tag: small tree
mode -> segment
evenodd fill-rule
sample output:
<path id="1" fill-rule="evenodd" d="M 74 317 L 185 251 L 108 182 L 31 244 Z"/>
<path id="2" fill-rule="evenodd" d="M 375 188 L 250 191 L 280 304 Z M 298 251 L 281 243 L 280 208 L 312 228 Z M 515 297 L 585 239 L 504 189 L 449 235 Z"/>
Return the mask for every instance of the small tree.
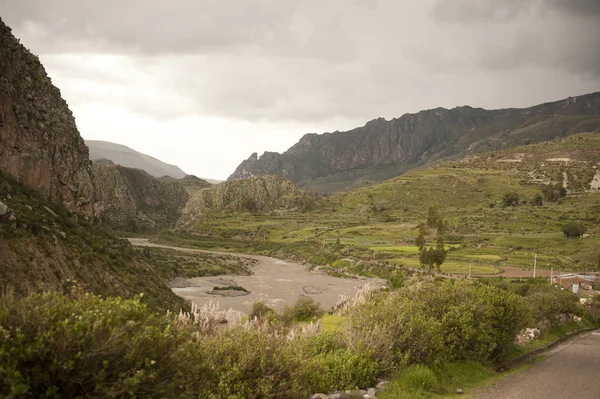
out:
<path id="1" fill-rule="evenodd" d="M 584 234 L 586 230 L 584 226 L 582 224 L 575 222 L 572 221 L 567 223 L 562 226 L 562 230 L 565 236 L 571 238 L 580 236 Z"/>
<path id="2" fill-rule="evenodd" d="M 539 206 L 543 205 L 543 198 L 541 193 L 536 193 L 532 200 L 531 204 L 535 206 Z"/>
<path id="3" fill-rule="evenodd" d="M 447 255 L 447 250 L 446 252 L 443 237 L 439 236 L 438 236 L 437 240 L 436 247 L 433 254 L 432 253 L 433 258 L 433 262 L 435 265 L 439 273 L 441 265 L 445 260 Z"/>
<path id="4" fill-rule="evenodd" d="M 519 202 L 519 195 L 515 192 L 509 192 L 504 195 L 503 200 L 503 204 L 505 207 L 512 206 L 517 206 Z"/>
<path id="5" fill-rule="evenodd" d="M 436 224 L 436 227 L 438 235 L 442 235 L 446 234 L 449 229 L 449 224 L 447 220 L 439 218 Z"/>
<path id="6" fill-rule="evenodd" d="M 415 244 L 419 249 L 419 251 L 422 251 L 425 245 L 426 241 L 425 237 L 423 233 L 424 232 L 419 232 L 419 234 L 415 240 Z"/>
<path id="7" fill-rule="evenodd" d="M 428 209 L 427 226 L 431 227 L 429 228 L 434 228 L 440 218 L 439 211 L 436 205 L 430 205 Z"/>

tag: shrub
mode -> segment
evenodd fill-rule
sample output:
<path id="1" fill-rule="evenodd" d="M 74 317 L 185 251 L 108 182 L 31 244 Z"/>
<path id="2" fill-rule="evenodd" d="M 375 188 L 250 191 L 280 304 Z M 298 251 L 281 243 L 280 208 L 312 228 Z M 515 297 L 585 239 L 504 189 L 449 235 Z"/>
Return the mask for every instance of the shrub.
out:
<path id="1" fill-rule="evenodd" d="M 82 294 L 72 299 L 60 293 L 51 292 L 42 294 L 33 294 L 25 299 L 19 299 L 9 294 L 4 296 L 0 302 L 0 330 L 4 336 L 0 342 L 0 397 L 22 394 L 32 397 L 56 398 L 61 397 L 104 397 L 143 396 L 152 393 L 156 396 L 171 397 L 179 395 L 181 385 L 189 387 L 203 385 L 209 370 L 187 350 L 185 344 L 192 337 L 181 331 L 174 331 L 173 318 L 156 316 L 140 303 L 140 297 L 130 300 L 115 298 L 104 299 L 90 294 Z M 192 367 L 199 372 L 193 374 L 195 381 L 187 378 L 192 375 L 186 371 Z"/>
<path id="2" fill-rule="evenodd" d="M 291 308 L 287 307 L 284 309 L 283 316 L 285 320 L 305 321 L 309 321 L 316 317 L 320 316 L 325 312 L 320 308 L 320 304 L 310 297 L 301 297 Z"/>
<path id="3" fill-rule="evenodd" d="M 542 206 L 543 204 L 543 198 L 541 193 L 536 193 L 532 200 L 531 204 L 535 206 Z"/>
<path id="4" fill-rule="evenodd" d="M 250 320 L 255 318 L 260 319 L 267 318 L 275 313 L 275 311 L 264 303 L 265 302 L 260 301 L 253 303 L 252 309 L 248 316 Z"/>
<path id="5" fill-rule="evenodd" d="M 551 327 L 555 325 L 560 324 L 562 315 L 583 315 L 583 309 L 578 303 L 579 298 L 576 294 L 545 285 L 546 286 L 536 286 L 531 288 L 526 298 L 527 306 L 531 309 L 534 321 L 538 327 Z"/>
<path id="6" fill-rule="evenodd" d="M 509 192 L 504 195 L 503 200 L 503 204 L 505 207 L 512 206 L 517 206 L 519 203 L 519 195 L 515 192 Z"/>
<path id="7" fill-rule="evenodd" d="M 373 352 L 384 368 L 417 363 L 434 364 L 447 360 L 460 360 L 493 361 L 500 358 L 508 346 L 512 343 L 517 332 L 527 325 L 531 314 L 522 299 L 516 295 L 498 288 L 484 285 L 474 285 L 464 282 L 445 281 L 440 283 L 432 282 L 407 288 L 387 294 L 381 294 L 373 300 L 355 308 L 350 314 L 352 328 L 349 333 L 351 342 L 360 343 Z"/>
<path id="8" fill-rule="evenodd" d="M 565 236 L 571 238 L 580 236 L 584 234 L 586 230 L 584 226 L 582 224 L 575 222 L 571 221 L 563 225 L 561 229 Z"/>

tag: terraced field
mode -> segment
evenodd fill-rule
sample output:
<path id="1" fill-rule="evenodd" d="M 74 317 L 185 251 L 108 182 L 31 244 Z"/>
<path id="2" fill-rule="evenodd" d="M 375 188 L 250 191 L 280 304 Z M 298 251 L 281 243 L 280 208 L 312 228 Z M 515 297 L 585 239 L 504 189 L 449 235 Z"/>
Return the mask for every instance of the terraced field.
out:
<path id="1" fill-rule="evenodd" d="M 600 133 L 574 135 L 567 139 L 468 157 L 459 161 L 444 162 L 371 186 L 320 198 L 309 212 L 288 210 L 282 213 L 220 212 L 207 213 L 184 231 L 162 234 L 156 240 L 204 248 L 213 248 L 263 254 L 321 265 L 333 265 L 337 260 L 347 259 L 339 272 L 347 272 L 348 267 L 363 274 L 390 274 L 399 266 L 419 267 L 419 255 L 415 241 L 419 225 L 426 220 L 429 206 L 436 206 L 442 218 L 448 221 L 448 230 L 444 235 L 448 256 L 440 271 L 447 273 L 493 274 L 504 268 L 531 269 L 537 253 L 538 268 L 564 271 L 597 269 L 600 255 L 600 193 L 591 186 L 600 167 Z M 567 196 L 556 201 L 544 200 L 542 205 L 534 205 L 531 200 L 548 185 L 567 186 Z M 566 222 L 577 222 L 585 228 L 586 235 L 576 238 L 566 238 L 561 229 Z M 506 193 L 514 193 L 519 197 L 516 206 L 505 206 L 503 200 Z M 429 229 L 426 236 L 428 245 L 435 245 L 435 229 Z"/>

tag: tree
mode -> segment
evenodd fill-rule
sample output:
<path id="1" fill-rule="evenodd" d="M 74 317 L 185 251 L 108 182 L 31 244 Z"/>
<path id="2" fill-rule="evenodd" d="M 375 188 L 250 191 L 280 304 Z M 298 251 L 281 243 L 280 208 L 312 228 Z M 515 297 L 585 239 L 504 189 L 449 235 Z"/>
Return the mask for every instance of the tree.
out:
<path id="1" fill-rule="evenodd" d="M 579 223 L 573 221 L 569 222 L 568 222 L 562 226 L 562 230 L 565 236 L 571 238 L 580 236 L 584 234 L 586 230 L 585 226 L 584 226 L 580 223 Z"/>
<path id="2" fill-rule="evenodd" d="M 437 240 L 436 247 L 433 254 L 432 255 L 433 259 L 433 263 L 435 264 L 438 271 L 439 273 L 441 264 L 445 261 L 447 255 L 447 251 L 445 249 L 444 241 L 442 236 L 438 236 Z"/>
<path id="3" fill-rule="evenodd" d="M 436 224 L 436 227 L 438 235 L 444 235 L 449 229 L 449 224 L 447 220 L 439 218 Z"/>
<path id="4" fill-rule="evenodd" d="M 517 206 L 519 202 L 519 195 L 515 192 L 509 192 L 504 195 L 503 200 L 503 204 L 505 207 L 512 206 Z"/>
<path id="5" fill-rule="evenodd" d="M 425 237 L 421 231 L 415 240 L 415 244 L 419 249 L 419 251 L 423 250 L 424 247 L 426 243 L 426 241 Z"/>
<path id="6" fill-rule="evenodd" d="M 558 202 L 561 198 L 566 197 L 567 191 L 564 187 L 562 183 L 558 183 L 554 184 L 548 184 L 542 188 L 542 192 L 547 201 L 554 202 Z"/>
<path id="7" fill-rule="evenodd" d="M 436 205 L 430 205 L 428 209 L 427 226 L 431 227 L 429 228 L 434 228 L 440 218 L 439 211 Z"/>
<path id="8" fill-rule="evenodd" d="M 543 205 L 543 198 L 541 193 L 536 193 L 532 200 L 531 204 L 535 206 L 539 206 Z"/>

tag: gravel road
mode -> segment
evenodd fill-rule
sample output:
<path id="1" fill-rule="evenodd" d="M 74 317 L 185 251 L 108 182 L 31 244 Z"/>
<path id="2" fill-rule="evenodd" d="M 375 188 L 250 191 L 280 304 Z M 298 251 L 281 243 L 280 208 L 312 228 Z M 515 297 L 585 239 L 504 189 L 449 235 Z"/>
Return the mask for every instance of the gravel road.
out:
<path id="1" fill-rule="evenodd" d="M 583 399 L 600 399 L 600 330 L 585 334 L 566 342 L 546 353 L 547 357 L 536 362 L 529 368 L 523 372 L 512 375 L 490 387 L 473 395 L 475 399 L 564 399 L 570 398 Z"/>

